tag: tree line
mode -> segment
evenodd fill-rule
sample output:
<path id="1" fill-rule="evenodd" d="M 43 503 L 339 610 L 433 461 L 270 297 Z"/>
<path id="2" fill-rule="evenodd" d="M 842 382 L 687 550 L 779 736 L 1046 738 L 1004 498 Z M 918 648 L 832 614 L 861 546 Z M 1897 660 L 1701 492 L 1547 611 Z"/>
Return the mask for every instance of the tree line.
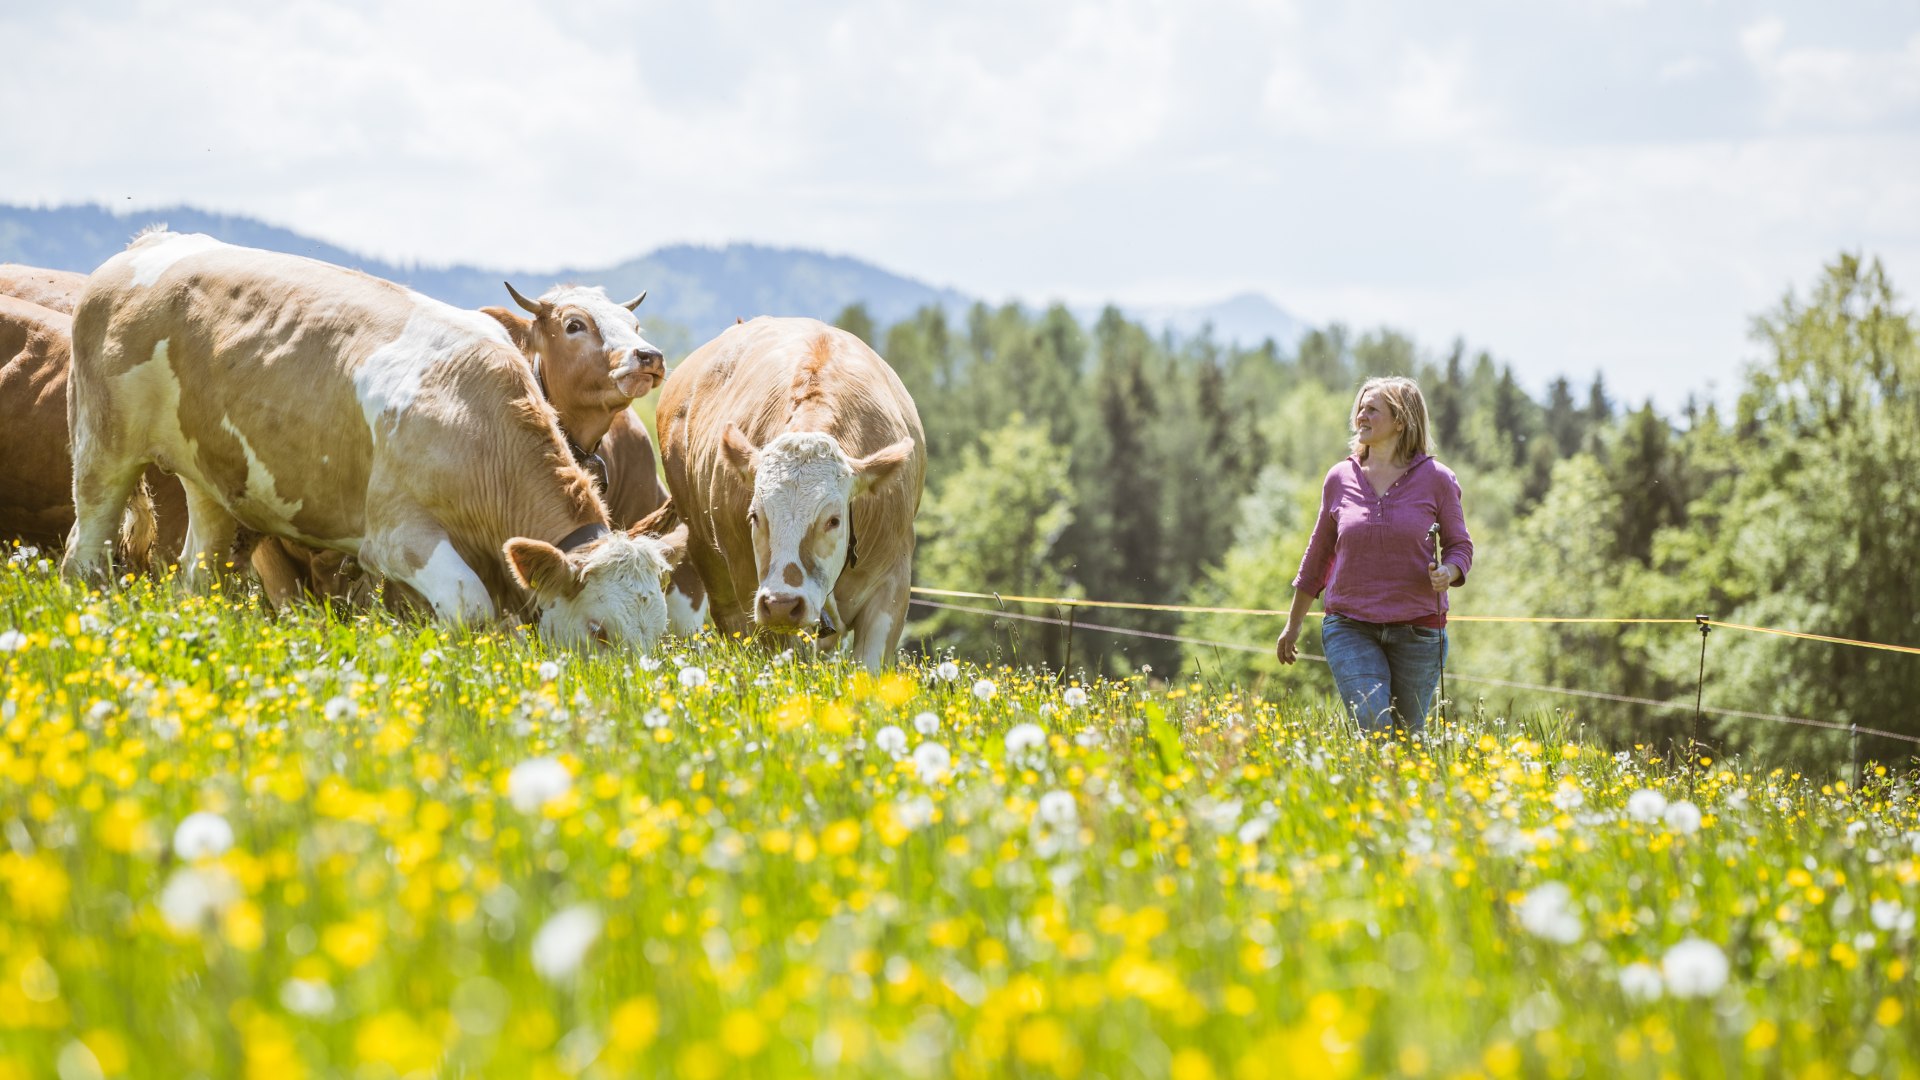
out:
<path id="1" fill-rule="evenodd" d="M 1744 372 L 1734 413 L 1692 400 L 1675 416 L 1616 402 L 1600 374 L 1582 387 L 1560 377 L 1537 401 L 1491 353 L 1456 344 L 1436 356 L 1395 331 L 1313 330 L 1289 353 L 1271 341 L 1251 349 L 1152 333 L 1110 307 L 1088 328 L 1063 307 L 973 306 L 962 322 L 931 306 L 881 332 L 859 304 L 835 321 L 877 347 L 914 395 L 928 433 L 930 470 L 919 522 L 916 584 L 973 591 L 1242 608 L 1285 608 L 1327 467 L 1345 454 L 1347 411 L 1359 381 L 1375 374 L 1412 374 L 1426 391 L 1439 456 L 1460 475 L 1478 553 L 1472 581 L 1455 595 L 1455 614 L 1615 617 L 1691 617 L 1900 644 L 1920 643 L 1920 590 L 1911 579 L 1920 523 L 1920 359 L 1914 321 L 1878 261 L 1845 254 L 1826 267 L 1805 296 L 1791 292 L 1753 323 L 1764 354 Z M 1697 688 L 1710 706 L 1920 734 L 1920 656 L 1724 630 L 1711 634 L 1700 687 L 1700 636 L 1693 626 L 1457 623 L 1451 628 L 1450 706 L 1583 724 L 1600 737 L 1628 744 L 1699 735 L 1741 751 L 1841 760 L 1853 749 L 1843 734 L 1763 720 L 1721 719 L 1696 732 L 1691 713 L 1502 688 L 1470 676 L 1691 703 Z M 1115 674 L 1142 670 L 1270 695 L 1328 696 L 1332 683 L 1317 664 L 1281 668 L 1270 654 L 1278 617 L 1006 607 L 1009 612 L 1075 621 L 1070 628 L 916 606 L 908 641 L 925 650 Z M 1913 746 L 1879 739 L 1868 754 L 1903 757 Z M 1086 625 L 1120 626 L 1162 637 L 1121 637 Z"/>

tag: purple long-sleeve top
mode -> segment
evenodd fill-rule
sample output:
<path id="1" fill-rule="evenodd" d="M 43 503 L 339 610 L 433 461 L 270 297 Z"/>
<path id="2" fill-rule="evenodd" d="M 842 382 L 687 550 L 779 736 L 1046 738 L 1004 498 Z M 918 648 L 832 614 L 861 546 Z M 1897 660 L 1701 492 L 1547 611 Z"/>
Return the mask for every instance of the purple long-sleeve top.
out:
<path id="1" fill-rule="evenodd" d="M 1316 526 L 1292 586 L 1318 598 L 1324 593 L 1323 610 L 1367 622 L 1443 625 L 1448 606 L 1446 592 L 1434 592 L 1428 576 L 1432 552 L 1429 529 L 1438 522 L 1443 562 L 1457 567 L 1462 585 L 1472 564 L 1473 546 L 1462 512 L 1460 485 L 1454 473 L 1429 455 L 1421 455 L 1384 494 L 1377 494 L 1353 456 L 1328 470 Z"/>

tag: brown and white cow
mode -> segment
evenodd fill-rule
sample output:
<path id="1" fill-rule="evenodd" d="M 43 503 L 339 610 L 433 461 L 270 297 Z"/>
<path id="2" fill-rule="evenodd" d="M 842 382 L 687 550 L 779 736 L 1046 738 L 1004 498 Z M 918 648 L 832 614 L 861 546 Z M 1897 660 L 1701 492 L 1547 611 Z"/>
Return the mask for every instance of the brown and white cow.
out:
<path id="1" fill-rule="evenodd" d="M 595 476 L 615 527 L 632 528 L 657 510 L 668 497 L 659 478 L 652 440 L 629 406 L 652 391 L 667 377 L 663 354 L 648 343 L 636 350 L 623 339 L 604 340 L 582 315 L 587 307 L 608 302 L 602 289 L 558 286 L 534 301 L 524 297 L 510 282 L 504 285 L 526 318 L 499 306 L 480 310 L 501 323 L 532 365 L 538 382 L 559 415 L 561 428 L 577 461 Z M 672 630 L 690 636 L 706 624 L 707 600 L 700 576 L 684 562 L 674 573 L 666 595 Z M 647 296 L 644 292 L 621 306 L 634 312 Z"/>
<path id="2" fill-rule="evenodd" d="M 62 306 L 50 307 L 16 297 L 7 291 L 19 284 L 84 284 L 86 277 L 7 264 L 0 275 L 0 540 L 51 548 L 64 542 L 74 520 L 71 485 L 72 466 L 66 404 L 70 367 L 72 297 L 33 288 L 26 291 Z M 160 512 L 135 519 L 149 527 L 129 533 L 120 555 L 135 570 L 176 559 L 185 534 L 185 494 L 176 480 L 153 468 L 141 480 L 143 501 Z"/>
<path id="3" fill-rule="evenodd" d="M 0 295 L 15 297 L 61 313 L 71 315 L 80 292 L 87 279 L 86 274 L 67 271 L 48 269 L 12 263 L 0 263 Z"/>
<path id="4" fill-rule="evenodd" d="M 223 560 L 241 527 L 346 554 L 417 591 L 443 619 L 471 624 L 505 611 L 536 613 L 543 632 L 572 644 L 598 639 L 650 647 L 667 625 L 661 584 L 682 552 L 679 539 L 660 540 L 613 531 L 589 477 L 574 461 L 525 360 L 498 323 L 361 273 L 294 256 L 229 246 L 207 237 L 158 232 L 143 235 L 92 275 L 75 314 L 73 374 L 69 397 L 76 519 L 64 566 L 70 574 L 96 574 L 107 564 L 109 543 L 140 468 L 154 462 L 182 477 L 190 508 L 185 571 L 191 581 Z"/>
<path id="5" fill-rule="evenodd" d="M 910 597 L 913 527 L 925 476 L 925 436 L 914 403 L 893 370 L 857 337 L 813 319 L 761 318 L 734 326 L 687 357 L 664 384 L 657 414 L 668 488 L 689 532 L 689 556 L 710 591 L 713 619 L 724 632 L 819 628 L 823 646 L 839 648 L 852 639 L 857 657 L 872 670 L 892 661 L 904 626 Z"/>

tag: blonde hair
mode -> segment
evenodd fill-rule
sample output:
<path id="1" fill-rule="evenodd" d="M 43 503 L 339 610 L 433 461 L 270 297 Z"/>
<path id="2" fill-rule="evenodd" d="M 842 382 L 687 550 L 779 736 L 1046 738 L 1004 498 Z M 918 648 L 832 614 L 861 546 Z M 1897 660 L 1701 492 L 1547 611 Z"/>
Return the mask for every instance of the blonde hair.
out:
<path id="1" fill-rule="evenodd" d="M 1354 426 L 1361 403 L 1369 393 L 1378 391 L 1390 417 L 1403 426 L 1396 448 L 1395 459 L 1410 461 L 1417 455 L 1434 453 L 1426 404 L 1417 383 L 1405 376 L 1371 377 L 1360 386 L 1349 413 L 1350 427 Z M 1360 442 L 1357 427 L 1349 441 L 1350 453 L 1364 456 L 1366 449 Z"/>

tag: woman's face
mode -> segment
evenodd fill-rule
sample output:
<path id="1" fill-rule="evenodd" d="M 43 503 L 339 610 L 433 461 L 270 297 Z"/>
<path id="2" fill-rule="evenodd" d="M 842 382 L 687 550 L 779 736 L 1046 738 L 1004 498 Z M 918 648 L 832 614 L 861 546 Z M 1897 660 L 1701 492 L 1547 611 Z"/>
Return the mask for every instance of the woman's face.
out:
<path id="1" fill-rule="evenodd" d="M 1376 390 L 1363 395 L 1355 412 L 1353 422 L 1360 443 L 1371 451 L 1376 449 L 1386 454 L 1393 454 L 1405 425 L 1392 417 L 1381 392 Z"/>

